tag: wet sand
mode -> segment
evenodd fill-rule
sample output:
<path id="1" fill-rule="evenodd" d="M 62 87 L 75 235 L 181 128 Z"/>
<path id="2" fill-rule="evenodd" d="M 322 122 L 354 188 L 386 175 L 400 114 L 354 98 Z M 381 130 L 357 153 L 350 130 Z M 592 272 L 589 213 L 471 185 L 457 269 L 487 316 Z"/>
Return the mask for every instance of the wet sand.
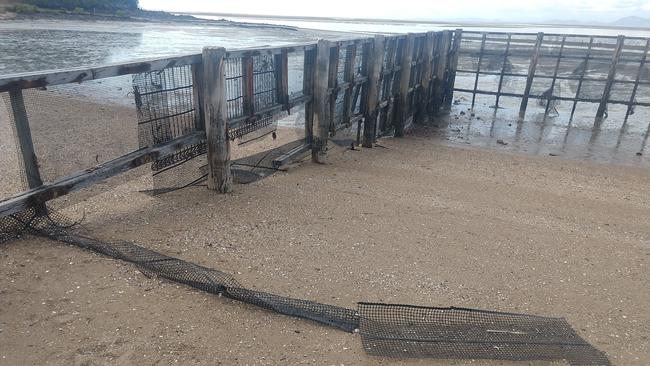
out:
<path id="1" fill-rule="evenodd" d="M 579 161 L 546 155 L 539 156 L 468 145 L 422 130 L 401 139 L 382 139 L 378 148 L 355 151 L 333 148 L 328 166 L 298 163 L 289 170 L 252 184 L 236 186 L 234 193 L 223 196 L 197 186 L 153 198 L 137 191 L 149 186 L 145 178 L 129 181 L 65 210 L 75 218 L 85 209 L 85 225 L 92 234 L 105 240 L 134 240 L 157 251 L 232 273 L 247 287 L 349 307 L 362 300 L 440 306 L 458 306 L 566 317 L 582 336 L 609 355 L 615 365 L 645 365 L 650 363 L 647 335 L 650 331 L 648 263 L 650 256 L 650 172 L 649 168 Z M 0 364 L 201 364 L 368 364 L 492 364 L 496 362 L 379 359 L 365 355 L 359 336 L 272 313 L 140 274 L 133 266 L 73 247 L 30 236 L 1 246 L 0 255 Z"/>

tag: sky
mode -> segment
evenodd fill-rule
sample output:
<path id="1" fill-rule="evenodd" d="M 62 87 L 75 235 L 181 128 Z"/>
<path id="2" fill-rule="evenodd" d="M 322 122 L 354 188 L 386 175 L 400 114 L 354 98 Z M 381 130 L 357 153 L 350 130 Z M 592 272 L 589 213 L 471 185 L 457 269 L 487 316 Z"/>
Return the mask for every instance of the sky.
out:
<path id="1" fill-rule="evenodd" d="M 650 18 L 650 0 L 455 0 L 451 1 L 419 0 L 305 0 L 301 1 L 291 0 L 270 1 L 266 0 L 227 1 L 195 0 L 140 0 L 140 5 L 143 9 L 185 12 L 206 12 L 301 16 L 346 17 L 421 20 L 455 20 L 462 19 L 518 21 L 578 20 L 584 22 L 610 22 L 626 16 L 638 16 Z"/>

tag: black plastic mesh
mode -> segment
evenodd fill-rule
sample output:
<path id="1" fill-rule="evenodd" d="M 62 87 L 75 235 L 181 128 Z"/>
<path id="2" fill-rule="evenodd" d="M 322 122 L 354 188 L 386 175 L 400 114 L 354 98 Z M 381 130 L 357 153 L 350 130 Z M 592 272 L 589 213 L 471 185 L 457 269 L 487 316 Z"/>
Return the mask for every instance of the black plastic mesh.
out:
<path id="1" fill-rule="evenodd" d="M 566 360 L 573 365 L 610 365 L 607 357 L 578 336 L 565 319 L 458 308 L 443 308 L 367 303 L 359 303 L 360 329 L 364 349 L 371 355 L 397 357 L 422 357 L 464 359 L 490 359 L 524 361 L 533 360 Z"/>
<path id="2" fill-rule="evenodd" d="M 0 243 L 27 233 L 43 236 L 133 263 L 143 272 L 283 314 L 311 320 L 350 332 L 358 330 L 361 334 L 364 349 L 370 355 L 394 357 L 423 357 L 461 359 L 490 359 L 523 361 L 534 360 L 566 360 L 572 365 L 610 365 L 608 358 L 581 338 L 564 319 L 459 308 L 442 308 L 370 303 L 358 303 L 358 311 L 350 309 L 248 289 L 244 287 L 230 274 L 164 255 L 130 242 L 121 241 L 112 243 L 104 242 L 71 230 L 72 221 L 55 212 L 45 213 L 44 209 L 32 208 L 17 214 L 0 218 Z"/>

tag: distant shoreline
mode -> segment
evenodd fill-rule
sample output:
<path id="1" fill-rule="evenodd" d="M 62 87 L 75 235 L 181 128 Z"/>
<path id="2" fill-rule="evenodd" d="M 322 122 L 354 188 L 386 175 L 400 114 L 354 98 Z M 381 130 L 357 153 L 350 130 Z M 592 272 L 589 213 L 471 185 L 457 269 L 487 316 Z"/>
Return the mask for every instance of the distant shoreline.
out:
<path id="1" fill-rule="evenodd" d="M 193 16 L 198 15 L 205 16 L 228 17 L 260 19 L 287 20 L 314 22 L 324 21 L 329 22 L 354 23 L 385 24 L 427 24 L 457 26 L 461 28 L 464 26 L 477 27 L 496 28 L 507 27 L 511 28 L 526 27 L 552 27 L 585 28 L 620 29 L 648 31 L 650 27 L 636 26 L 625 26 L 616 24 L 600 23 L 593 24 L 571 23 L 538 23 L 532 22 L 528 23 L 518 22 L 480 21 L 473 21 L 451 20 L 447 21 L 439 20 L 410 20 L 388 19 L 366 18 L 327 17 L 305 16 L 292 16 L 249 14 L 223 13 L 201 12 L 173 12 L 176 14 L 186 16 Z"/>
<path id="2" fill-rule="evenodd" d="M 98 21 L 148 22 L 164 22 L 188 24 L 205 24 L 244 28 L 266 28 L 290 30 L 297 30 L 296 27 L 281 25 L 258 23 L 237 22 L 224 19 L 210 19 L 198 18 L 188 14 L 176 14 L 160 11 L 147 11 L 143 10 L 122 16 L 103 14 L 94 14 L 84 13 L 80 14 L 72 12 L 51 12 L 47 11 L 28 13 L 13 13 L 0 8 L 0 21 L 48 20 Z"/>

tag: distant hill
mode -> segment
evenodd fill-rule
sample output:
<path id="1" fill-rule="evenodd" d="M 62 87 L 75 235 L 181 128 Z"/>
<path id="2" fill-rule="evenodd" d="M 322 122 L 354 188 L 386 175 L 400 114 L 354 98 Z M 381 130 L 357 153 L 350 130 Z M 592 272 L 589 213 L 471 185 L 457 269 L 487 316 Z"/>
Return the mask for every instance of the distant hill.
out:
<path id="1" fill-rule="evenodd" d="M 609 24 L 617 26 L 628 27 L 639 27 L 650 28 L 650 19 L 636 16 L 628 16 L 630 17 L 625 17 L 617 20 Z"/>

